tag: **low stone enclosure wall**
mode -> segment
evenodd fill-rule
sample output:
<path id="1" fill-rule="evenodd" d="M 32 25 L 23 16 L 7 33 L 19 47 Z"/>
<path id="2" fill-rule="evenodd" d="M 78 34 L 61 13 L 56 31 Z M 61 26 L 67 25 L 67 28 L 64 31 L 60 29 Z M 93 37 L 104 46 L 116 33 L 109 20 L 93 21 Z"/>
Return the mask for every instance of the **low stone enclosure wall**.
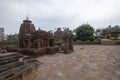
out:
<path id="1" fill-rule="evenodd" d="M 101 42 L 102 45 L 120 45 L 120 40 L 113 40 L 115 41 L 107 39 L 102 39 Z"/>
<path id="2" fill-rule="evenodd" d="M 120 45 L 120 40 L 115 40 L 115 41 L 107 39 L 103 39 L 100 41 L 81 41 L 73 42 L 73 45 L 85 45 L 83 44 L 88 45 Z"/>
<path id="3" fill-rule="evenodd" d="M 52 47 L 45 47 L 37 49 L 29 48 L 23 48 L 25 49 L 17 48 L 8 48 L 7 51 L 10 52 L 17 52 L 27 55 L 34 57 L 36 57 L 48 54 L 48 55 L 57 53 L 58 51 L 59 53 L 59 47 L 58 46 L 54 46 Z"/>
<path id="4" fill-rule="evenodd" d="M 101 41 L 76 41 L 78 42 L 73 42 L 73 45 L 81 45 L 81 44 L 94 45 L 101 44 Z"/>
<path id="5" fill-rule="evenodd" d="M 13 53 L 8 53 L 0 54 L 0 80 L 38 80 L 39 77 L 37 77 L 37 70 L 42 63 L 39 61 L 28 56 L 23 55 L 18 53 L 15 53 L 11 52 Z"/>
<path id="6" fill-rule="evenodd" d="M 43 55 L 47 55 L 45 54 L 49 55 L 54 54 L 60 52 L 60 47 L 58 46 L 55 46 L 51 47 L 45 47 L 36 49 L 32 48 L 22 48 L 24 49 L 18 48 L 13 48 L 15 47 L 11 48 L 8 48 L 7 51 L 10 52 L 18 52 L 23 54 L 28 55 L 32 57 L 38 57 Z M 113 41 L 108 39 L 103 39 L 100 41 L 81 41 L 73 42 L 73 45 L 85 45 L 83 44 L 88 45 L 120 45 L 120 40 Z"/>
<path id="7" fill-rule="evenodd" d="M 38 57 L 44 55 L 49 55 L 54 54 L 62 51 L 60 51 L 60 46 L 54 46 L 52 47 L 45 47 L 36 49 L 32 48 L 22 48 L 24 49 L 18 48 L 13 48 L 15 47 L 11 48 L 8 48 L 7 51 L 10 52 L 18 52 L 23 54 L 28 55 L 32 57 Z M 120 40 L 114 41 L 108 39 L 104 39 L 100 41 L 81 41 L 73 42 L 73 45 L 85 45 L 83 44 L 88 45 L 120 45 Z"/>

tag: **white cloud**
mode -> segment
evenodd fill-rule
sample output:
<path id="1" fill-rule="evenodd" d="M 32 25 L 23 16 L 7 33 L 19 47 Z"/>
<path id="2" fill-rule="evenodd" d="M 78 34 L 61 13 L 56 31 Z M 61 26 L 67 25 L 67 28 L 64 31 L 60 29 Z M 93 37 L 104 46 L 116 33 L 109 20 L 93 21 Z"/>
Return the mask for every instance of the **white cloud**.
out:
<path id="1" fill-rule="evenodd" d="M 85 20 L 89 20 L 87 21 L 92 20 L 104 20 L 105 18 L 108 19 L 113 18 L 113 17 L 118 15 L 120 12 L 119 6 L 117 5 L 120 5 L 120 1 L 118 0 L 117 1 L 113 0 L 104 0 L 100 1 L 96 0 L 89 0 L 91 1 L 87 0 L 73 0 L 75 1 L 71 0 L 73 1 L 63 4 L 62 7 L 59 9 L 63 10 L 64 15 L 75 15 L 80 19 Z M 56 8 L 58 8 L 57 6 Z"/>
<path id="2" fill-rule="evenodd" d="M 9 32 L 17 33 L 20 25 L 25 16 L 27 15 L 32 19 L 35 24 L 37 28 L 40 27 L 43 29 L 47 30 L 52 29 L 58 27 L 62 27 L 66 25 L 72 29 L 73 29 L 79 25 L 80 24 L 88 22 L 96 27 L 111 24 L 119 24 L 120 22 L 116 20 L 120 20 L 120 15 L 119 17 L 120 11 L 120 7 L 119 9 L 120 1 L 120 0 L 10 0 L 12 1 L 6 0 L 1 0 L 0 5 L 0 11 L 1 9 L 0 18 L 0 26 L 1 24 L 4 28 L 5 26 L 6 33 L 11 33 Z M 13 29 L 10 28 L 12 27 Z M 73 26 L 75 27 L 72 27 Z"/>

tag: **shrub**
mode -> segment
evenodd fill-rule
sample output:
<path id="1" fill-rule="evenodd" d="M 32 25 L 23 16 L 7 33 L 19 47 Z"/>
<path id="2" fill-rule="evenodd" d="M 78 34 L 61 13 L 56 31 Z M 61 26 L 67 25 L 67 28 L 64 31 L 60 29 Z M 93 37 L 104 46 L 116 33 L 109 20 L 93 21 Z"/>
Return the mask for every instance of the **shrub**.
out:
<path id="1" fill-rule="evenodd" d="M 94 41 L 101 41 L 101 38 L 97 36 L 94 36 Z"/>
<path id="2" fill-rule="evenodd" d="M 112 37 L 109 38 L 112 40 L 118 40 L 118 37 L 116 36 Z"/>

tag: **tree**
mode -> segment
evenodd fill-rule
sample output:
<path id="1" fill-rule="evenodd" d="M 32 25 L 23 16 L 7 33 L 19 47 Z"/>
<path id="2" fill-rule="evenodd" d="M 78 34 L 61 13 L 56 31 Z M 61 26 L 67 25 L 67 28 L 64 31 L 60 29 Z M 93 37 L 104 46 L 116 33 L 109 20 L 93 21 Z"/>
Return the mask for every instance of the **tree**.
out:
<path id="1" fill-rule="evenodd" d="M 67 33 L 65 32 L 69 31 L 69 27 L 65 27 L 64 25 L 63 29 L 63 33 Z"/>
<path id="2" fill-rule="evenodd" d="M 6 47 L 6 45 L 14 43 L 17 43 L 18 41 L 18 34 L 9 34 L 11 35 L 7 35 L 6 40 L 0 41 L 0 48 Z"/>
<path id="3" fill-rule="evenodd" d="M 74 31 L 76 34 L 76 39 L 79 40 L 83 40 L 81 41 L 87 40 L 91 40 L 92 42 L 93 38 L 93 35 L 94 31 L 93 27 L 89 24 L 85 24 L 78 26 Z"/>
<path id="4" fill-rule="evenodd" d="M 111 33 L 112 32 L 120 32 L 120 28 L 119 25 L 117 25 L 113 26 L 112 28 L 110 24 L 107 28 L 104 28 L 102 32 L 104 32 L 101 34 L 106 35 L 107 35 Z"/>
<path id="5" fill-rule="evenodd" d="M 17 42 L 18 40 L 18 34 L 10 34 L 9 36 L 8 34 L 6 40 L 10 42 Z"/>

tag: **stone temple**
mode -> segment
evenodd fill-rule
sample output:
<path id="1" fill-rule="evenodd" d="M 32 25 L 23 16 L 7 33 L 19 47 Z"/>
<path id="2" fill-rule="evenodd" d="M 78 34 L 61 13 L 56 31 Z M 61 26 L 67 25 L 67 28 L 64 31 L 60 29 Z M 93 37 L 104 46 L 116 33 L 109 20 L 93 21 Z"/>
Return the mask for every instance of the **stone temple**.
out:
<path id="1" fill-rule="evenodd" d="M 54 40 L 52 34 L 49 34 L 51 33 L 43 30 L 39 30 L 41 29 L 36 30 L 34 25 L 31 20 L 28 19 L 28 16 L 25 21 L 24 19 L 23 22 L 20 27 L 19 34 L 19 47 L 22 48 L 40 48 L 49 46 L 52 47 L 54 42 Z"/>

